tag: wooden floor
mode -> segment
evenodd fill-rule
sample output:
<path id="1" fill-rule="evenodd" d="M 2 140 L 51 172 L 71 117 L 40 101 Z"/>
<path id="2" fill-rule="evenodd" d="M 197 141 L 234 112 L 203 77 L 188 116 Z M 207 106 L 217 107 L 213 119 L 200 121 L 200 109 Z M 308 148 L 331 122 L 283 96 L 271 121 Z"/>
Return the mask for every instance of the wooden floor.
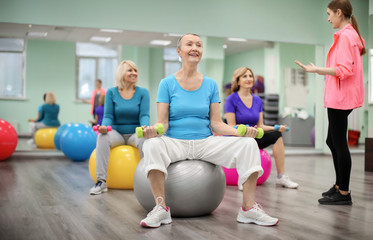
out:
<path id="1" fill-rule="evenodd" d="M 269 214 L 281 219 L 277 227 L 263 227 L 252 224 L 240 224 L 235 221 L 241 203 L 242 195 L 235 186 L 227 186 L 225 196 L 219 207 L 209 216 L 194 218 L 174 218 L 172 224 L 155 229 L 142 228 L 139 223 L 147 212 L 139 205 L 133 192 L 129 190 L 111 190 L 107 193 L 97 196 L 90 196 L 88 192 L 93 183 L 88 172 L 88 162 L 76 163 L 62 156 L 40 157 L 17 156 L 5 161 L 0 161 L 0 239 L 136 239 L 251 239 L 373 239 L 373 173 L 364 171 L 364 154 L 354 154 L 351 183 L 353 206 L 320 206 L 317 201 L 321 193 L 329 188 L 333 183 L 334 176 L 331 157 L 326 155 L 306 155 L 292 155 L 287 157 L 287 174 L 301 185 L 297 191 L 274 186 L 275 170 L 273 167 L 270 178 L 262 185 L 257 188 L 256 199 Z"/>

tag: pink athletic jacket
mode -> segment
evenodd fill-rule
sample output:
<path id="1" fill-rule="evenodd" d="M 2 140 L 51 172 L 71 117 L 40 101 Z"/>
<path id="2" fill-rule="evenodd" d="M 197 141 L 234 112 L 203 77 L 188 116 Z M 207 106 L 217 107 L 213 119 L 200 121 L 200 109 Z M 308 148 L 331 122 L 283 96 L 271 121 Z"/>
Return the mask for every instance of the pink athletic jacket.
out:
<path id="1" fill-rule="evenodd" d="M 360 51 L 362 50 L 363 46 L 359 36 L 351 24 L 349 24 L 334 34 L 334 42 L 328 53 L 326 67 L 331 67 L 336 69 L 336 76 L 328 75 L 325 76 L 325 89 L 324 98 L 325 108 L 329 108 L 347 110 L 357 108 L 362 106 L 364 101 L 364 81 L 362 56 L 360 56 Z"/>

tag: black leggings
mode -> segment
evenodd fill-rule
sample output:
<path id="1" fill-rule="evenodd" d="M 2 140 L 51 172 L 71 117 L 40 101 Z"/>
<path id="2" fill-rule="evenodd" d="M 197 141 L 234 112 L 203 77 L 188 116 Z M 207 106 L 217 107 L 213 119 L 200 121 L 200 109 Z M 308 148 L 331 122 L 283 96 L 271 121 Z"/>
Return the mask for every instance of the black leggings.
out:
<path id="1" fill-rule="evenodd" d="M 277 142 L 278 139 L 283 136 L 282 135 L 281 132 L 277 131 L 272 131 L 268 132 L 265 132 L 262 138 L 260 139 L 254 139 L 257 141 L 259 149 L 263 149 Z"/>
<path id="2" fill-rule="evenodd" d="M 351 157 L 347 141 L 347 134 L 348 116 L 353 110 L 343 110 L 327 108 L 329 121 L 328 134 L 326 141 L 326 143 L 330 149 L 332 154 L 336 176 L 336 182 L 335 184 L 339 186 L 340 190 L 347 191 L 349 190 L 350 175 L 351 169 Z"/>

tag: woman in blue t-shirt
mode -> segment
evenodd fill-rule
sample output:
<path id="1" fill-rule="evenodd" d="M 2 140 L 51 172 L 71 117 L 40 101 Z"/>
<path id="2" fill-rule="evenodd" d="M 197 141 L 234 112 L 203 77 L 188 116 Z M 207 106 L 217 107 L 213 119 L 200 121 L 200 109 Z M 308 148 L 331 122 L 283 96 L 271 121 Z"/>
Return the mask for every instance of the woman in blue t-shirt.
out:
<path id="1" fill-rule="evenodd" d="M 105 96 L 104 115 L 101 126 L 97 127 L 99 132 L 96 149 L 96 169 L 97 183 L 90 190 L 90 195 L 96 195 L 107 191 L 107 186 L 106 182 L 108 161 L 109 161 L 110 149 L 115 146 L 127 144 L 138 148 L 142 157 L 142 145 L 145 139 L 138 139 L 135 133 L 136 126 L 149 126 L 149 93 L 147 89 L 136 86 L 138 79 L 138 69 L 134 62 L 126 60 L 120 63 L 116 72 L 116 87 L 108 89 Z M 111 131 L 106 130 L 108 126 L 112 127 Z"/>
<path id="2" fill-rule="evenodd" d="M 274 127 L 263 124 L 263 106 L 261 98 L 251 93 L 251 90 L 254 84 L 254 73 L 250 68 L 244 67 L 240 67 L 233 73 L 232 84 L 232 94 L 228 96 L 224 107 L 225 111 L 225 116 L 229 125 L 234 126 L 240 124 L 245 124 L 251 126 L 256 126 L 262 128 L 266 134 L 260 139 L 255 139 L 257 142 L 260 149 L 263 149 L 273 144 L 273 153 L 275 160 L 277 172 L 276 184 L 288 188 L 297 188 L 299 184 L 294 182 L 286 175 L 284 175 L 285 169 L 285 152 L 282 133 L 286 131 L 286 125 L 281 125 L 277 132 Z"/>
<path id="3" fill-rule="evenodd" d="M 33 122 L 30 123 L 30 126 L 32 138 L 27 142 L 30 144 L 34 144 L 34 136 L 37 130 L 43 128 L 58 128 L 60 125 L 60 121 L 58 120 L 58 116 L 60 108 L 58 104 L 56 104 L 56 98 L 54 93 L 52 92 L 47 92 L 45 95 L 45 103 L 39 107 L 38 112 L 39 110 L 39 114 L 38 119 Z"/>
<path id="4" fill-rule="evenodd" d="M 96 107 L 94 112 L 95 118 L 96 119 L 89 121 L 94 125 L 102 125 L 102 122 L 104 114 L 104 110 L 105 94 L 104 95 L 100 95 L 99 98 L 98 103 L 98 107 Z"/>
<path id="5" fill-rule="evenodd" d="M 256 128 L 248 127 L 245 137 L 231 137 L 213 136 L 212 131 L 225 135 L 239 136 L 236 129 L 222 122 L 219 107 L 220 99 L 217 85 L 215 81 L 197 72 L 197 66 L 202 56 L 202 42 L 199 36 L 195 34 L 186 34 L 179 39 L 177 46 L 177 52 L 182 62 L 182 68 L 173 75 L 162 80 L 159 86 L 157 99 L 158 115 L 158 123 L 164 124 L 165 136 L 158 136 L 154 126 L 144 128 L 144 136 L 146 140 L 143 148 L 146 174 L 149 180 L 156 206 L 140 224 L 145 227 L 158 227 L 162 224 L 168 224 L 172 222 L 169 208 L 166 204 L 164 188 L 164 182 L 167 175 L 167 167 L 173 162 L 185 159 L 199 159 L 230 168 L 236 167 L 239 175 L 239 182 L 243 187 L 243 202 L 238 214 L 237 221 L 245 223 L 252 222 L 261 225 L 271 226 L 277 224 L 278 220 L 267 215 L 255 201 L 256 180 L 263 172 L 260 162 L 260 153 L 254 138 L 258 132 Z"/>

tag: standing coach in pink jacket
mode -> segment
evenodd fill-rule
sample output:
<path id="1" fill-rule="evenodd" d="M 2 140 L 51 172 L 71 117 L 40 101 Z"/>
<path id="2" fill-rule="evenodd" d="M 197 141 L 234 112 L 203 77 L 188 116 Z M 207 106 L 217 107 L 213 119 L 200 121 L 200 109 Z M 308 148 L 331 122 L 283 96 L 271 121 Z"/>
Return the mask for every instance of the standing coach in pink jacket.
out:
<path id="1" fill-rule="evenodd" d="M 328 205 L 351 205 L 352 203 L 349 187 L 351 167 L 351 157 L 347 142 L 347 122 L 348 116 L 354 109 L 362 106 L 364 101 L 364 92 L 363 69 L 362 57 L 366 52 L 364 39 L 361 37 L 356 19 L 353 15 L 351 3 L 347 0 L 334 0 L 329 3 L 327 8 L 328 20 L 334 29 L 339 29 L 334 35 L 334 42 L 329 51 L 327 58 L 326 67 L 318 67 L 313 64 L 305 65 L 296 60 L 296 63 L 306 71 L 323 75 L 325 75 L 325 90 L 324 97 L 325 107 L 327 108 L 329 124 L 328 129 L 328 134 L 326 142 L 331 151 L 333 159 L 336 176 L 336 182 L 329 190 L 323 193 L 318 203 Z"/>

